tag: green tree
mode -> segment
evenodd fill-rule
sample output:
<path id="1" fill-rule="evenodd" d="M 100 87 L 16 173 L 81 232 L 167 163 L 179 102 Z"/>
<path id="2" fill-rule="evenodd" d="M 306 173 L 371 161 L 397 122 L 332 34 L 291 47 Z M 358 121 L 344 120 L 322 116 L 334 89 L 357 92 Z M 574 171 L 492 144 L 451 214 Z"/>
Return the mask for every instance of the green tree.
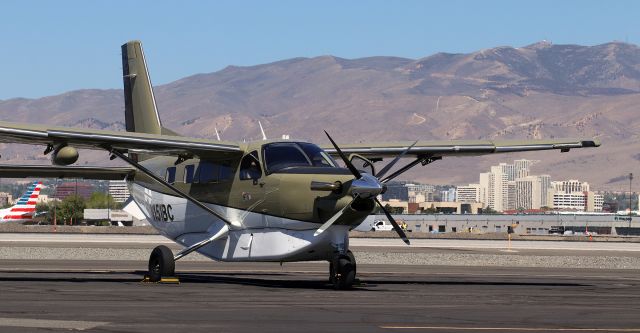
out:
<path id="1" fill-rule="evenodd" d="M 427 214 L 434 214 L 438 213 L 437 209 L 436 209 L 434 204 L 430 204 L 432 205 L 428 208 L 424 210 L 424 213 Z"/>
<path id="2" fill-rule="evenodd" d="M 483 210 L 483 214 L 498 214 L 498 212 L 489 206 L 488 206 Z"/>
<path id="3" fill-rule="evenodd" d="M 116 203 L 111 195 L 99 192 L 94 192 L 86 203 L 86 208 L 97 209 L 104 209 L 108 208 L 113 209 L 121 209 L 121 203 Z"/>
<path id="4" fill-rule="evenodd" d="M 83 197 L 76 195 L 71 195 L 62 200 L 57 208 L 56 212 L 58 221 L 63 222 L 63 224 L 74 224 L 83 217 L 84 210 L 86 206 L 85 200 Z"/>
<path id="5" fill-rule="evenodd" d="M 402 214 L 404 210 L 402 207 L 392 207 L 391 205 L 387 204 L 386 203 L 385 208 L 389 213 L 393 215 Z"/>

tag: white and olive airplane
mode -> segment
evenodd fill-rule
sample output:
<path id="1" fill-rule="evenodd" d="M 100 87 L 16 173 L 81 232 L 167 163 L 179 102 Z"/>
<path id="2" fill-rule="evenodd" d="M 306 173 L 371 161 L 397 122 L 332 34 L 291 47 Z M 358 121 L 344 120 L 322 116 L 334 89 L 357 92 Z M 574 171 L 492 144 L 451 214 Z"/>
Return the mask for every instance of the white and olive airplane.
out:
<path id="1" fill-rule="evenodd" d="M 571 149 L 600 146 L 597 141 L 590 139 L 563 139 L 532 141 L 429 141 L 353 144 L 339 147 L 328 134 L 331 146 L 322 147 L 312 143 L 295 140 L 264 140 L 252 142 L 229 142 L 181 136 L 163 127 L 159 117 L 140 41 L 131 41 L 122 46 L 126 132 L 68 128 L 41 125 L 0 122 L 0 142 L 43 145 L 45 154 L 51 154 L 52 166 L 1 165 L 0 173 L 4 177 L 66 177 L 96 179 L 127 179 L 133 198 L 149 221 L 163 235 L 185 248 L 174 255 L 166 246 L 158 246 L 152 251 L 149 261 L 149 277 L 154 282 L 174 275 L 175 261 L 195 251 L 217 261 L 283 262 L 321 260 L 329 261 L 330 280 L 337 289 L 350 288 L 356 276 L 356 261 L 349 248 L 349 231 L 357 226 L 379 206 L 384 212 L 400 237 L 409 245 L 409 239 L 376 197 L 385 191 L 385 183 L 419 164 L 425 165 L 445 157 L 541 150 L 558 150 L 565 152 Z M 120 158 L 131 167 L 70 167 L 78 158 L 78 149 L 104 150 L 111 159 Z M 393 159 L 378 171 L 374 165 L 387 158 Z M 393 168 L 400 159 L 410 160 L 404 166 Z M 338 157 L 347 168 L 340 167 L 331 157 Z"/>

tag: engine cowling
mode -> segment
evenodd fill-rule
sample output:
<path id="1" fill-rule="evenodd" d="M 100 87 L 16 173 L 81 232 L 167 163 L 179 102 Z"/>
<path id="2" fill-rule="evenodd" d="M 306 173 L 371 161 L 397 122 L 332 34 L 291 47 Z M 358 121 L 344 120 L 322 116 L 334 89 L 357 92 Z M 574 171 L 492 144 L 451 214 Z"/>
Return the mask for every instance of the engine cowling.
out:
<path id="1" fill-rule="evenodd" d="M 60 146 L 55 149 L 52 154 L 51 157 L 52 164 L 56 165 L 63 166 L 69 165 L 74 163 L 78 160 L 79 154 L 76 148 L 68 146 Z"/>

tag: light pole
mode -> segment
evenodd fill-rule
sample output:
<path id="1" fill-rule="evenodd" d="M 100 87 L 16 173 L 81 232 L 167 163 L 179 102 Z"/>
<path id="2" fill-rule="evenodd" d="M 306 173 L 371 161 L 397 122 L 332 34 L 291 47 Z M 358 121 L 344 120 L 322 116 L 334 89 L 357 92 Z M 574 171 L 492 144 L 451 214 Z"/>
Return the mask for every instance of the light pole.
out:
<path id="1" fill-rule="evenodd" d="M 631 228 L 632 214 L 632 187 L 633 173 L 629 173 L 629 228 Z"/>

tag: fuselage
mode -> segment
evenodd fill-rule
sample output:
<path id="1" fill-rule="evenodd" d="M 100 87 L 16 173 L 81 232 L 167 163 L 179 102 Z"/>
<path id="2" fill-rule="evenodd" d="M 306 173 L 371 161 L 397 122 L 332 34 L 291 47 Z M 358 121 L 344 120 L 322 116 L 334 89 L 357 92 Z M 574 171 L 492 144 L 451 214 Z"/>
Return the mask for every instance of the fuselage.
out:
<path id="1" fill-rule="evenodd" d="M 174 157 L 154 157 L 140 162 L 147 168 L 160 175 L 164 175 L 166 181 L 223 215 L 231 222 L 229 236 L 202 248 L 199 252 L 217 260 L 238 261 L 282 261 L 330 259 L 335 251 L 348 246 L 348 231 L 361 223 L 374 208 L 373 201 L 355 205 L 325 234 L 313 236 L 318 227 L 337 212 L 352 202 L 349 183 L 355 178 L 348 170 L 340 167 L 325 153 L 315 145 L 303 142 L 290 142 L 259 141 L 246 144 L 241 155 L 210 159 L 187 159 L 177 164 Z M 130 186 L 132 195 L 151 224 L 167 237 L 185 246 L 201 241 L 222 228 L 225 222 L 175 194 L 172 190 L 148 177 L 137 174 Z M 314 189 L 311 182 L 340 185 L 332 191 Z"/>

